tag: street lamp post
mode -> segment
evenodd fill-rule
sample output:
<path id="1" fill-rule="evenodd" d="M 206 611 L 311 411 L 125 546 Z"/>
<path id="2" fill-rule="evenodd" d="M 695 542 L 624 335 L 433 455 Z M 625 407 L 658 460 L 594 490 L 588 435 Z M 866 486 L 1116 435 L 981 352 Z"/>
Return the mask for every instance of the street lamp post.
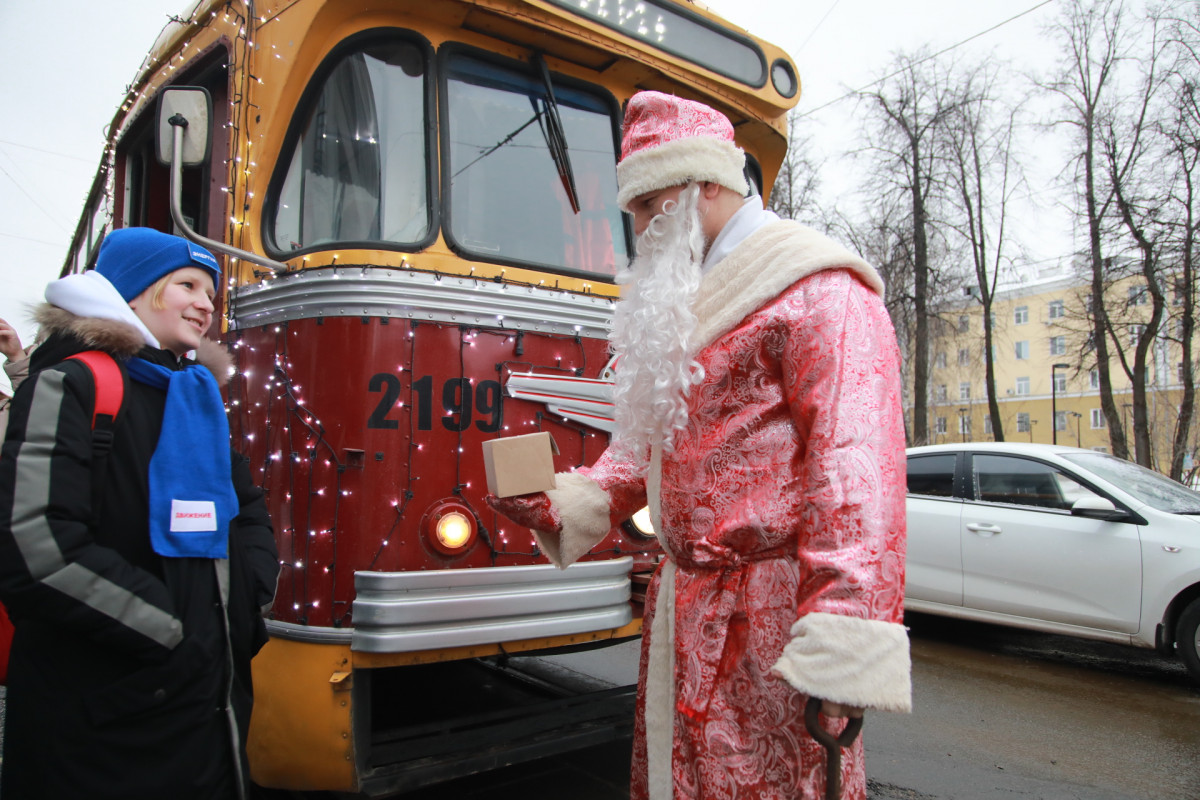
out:
<path id="1" fill-rule="evenodd" d="M 1063 363 L 1053 363 L 1052 369 L 1052 443 L 1057 445 L 1057 412 L 1056 401 L 1057 389 L 1056 372 L 1060 369 L 1069 369 L 1071 365 Z"/>
<path id="2" fill-rule="evenodd" d="M 1081 447 L 1081 421 L 1082 415 L 1080 412 L 1071 411 L 1066 412 L 1077 419 L 1077 447 Z"/>
<path id="3" fill-rule="evenodd" d="M 965 443 L 966 439 L 966 434 L 965 415 L 971 410 L 967 407 L 960 407 L 958 410 L 960 422 L 959 423 L 961 441 Z"/>

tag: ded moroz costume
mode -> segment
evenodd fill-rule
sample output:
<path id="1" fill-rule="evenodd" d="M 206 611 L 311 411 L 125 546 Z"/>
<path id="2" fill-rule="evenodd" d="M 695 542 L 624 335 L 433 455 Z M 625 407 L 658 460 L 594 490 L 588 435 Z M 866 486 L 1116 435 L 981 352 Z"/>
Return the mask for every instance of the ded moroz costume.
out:
<path id="1" fill-rule="evenodd" d="M 898 351 L 875 269 L 822 234 L 763 210 L 761 197 L 751 196 L 708 245 L 694 302 L 695 328 L 689 339 L 695 378 L 685 394 L 686 422 L 667 442 L 654 443 L 647 464 L 632 463 L 613 445 L 593 466 L 557 476 L 559 487 L 540 496 L 488 501 L 535 531 L 550 559 L 562 568 L 584 554 L 617 523 L 647 503 L 666 556 L 647 591 L 631 789 L 633 799 L 822 798 L 825 786 L 825 753 L 804 729 L 803 712 L 808 697 L 869 709 L 908 711 L 911 698 L 908 640 L 902 621 L 905 552 L 905 463 Z M 641 92 L 628 102 L 618 174 L 621 207 L 643 194 L 692 182 L 714 182 L 744 195 L 743 157 L 727 118 L 705 105 L 654 92 Z M 843 797 L 853 800 L 866 797 L 861 738 L 842 758 Z"/>

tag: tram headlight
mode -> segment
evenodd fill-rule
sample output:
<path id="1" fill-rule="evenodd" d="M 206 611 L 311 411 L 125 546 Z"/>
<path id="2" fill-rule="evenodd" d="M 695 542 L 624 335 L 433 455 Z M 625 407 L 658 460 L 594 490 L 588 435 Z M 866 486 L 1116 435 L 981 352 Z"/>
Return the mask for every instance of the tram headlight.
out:
<path id="1" fill-rule="evenodd" d="M 456 500 L 443 500 L 431 507 L 426 513 L 423 524 L 424 532 L 427 540 L 434 549 L 445 555 L 458 555 L 466 551 L 475 541 L 477 534 L 477 524 L 474 514 L 463 504 Z"/>
<path id="2" fill-rule="evenodd" d="M 780 58 L 773 63 L 770 72 L 772 84 L 782 97 L 789 98 L 795 96 L 799 87 L 799 82 L 792 66 L 787 60 Z"/>
<path id="3" fill-rule="evenodd" d="M 651 538 L 656 536 L 648 507 L 644 507 L 634 514 L 630 519 L 626 521 L 625 526 L 628 530 L 642 537 Z"/>

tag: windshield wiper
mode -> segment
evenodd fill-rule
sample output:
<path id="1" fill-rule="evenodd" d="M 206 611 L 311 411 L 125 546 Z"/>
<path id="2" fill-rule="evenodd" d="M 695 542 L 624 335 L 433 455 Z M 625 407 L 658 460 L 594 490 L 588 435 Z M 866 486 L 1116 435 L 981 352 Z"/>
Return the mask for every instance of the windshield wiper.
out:
<path id="1" fill-rule="evenodd" d="M 574 213 L 580 213 L 580 206 L 574 176 L 558 106 L 553 89 L 550 73 L 542 55 L 538 53 L 533 56 L 542 79 L 546 94 L 545 105 L 546 105 L 545 122 L 541 129 Z"/>

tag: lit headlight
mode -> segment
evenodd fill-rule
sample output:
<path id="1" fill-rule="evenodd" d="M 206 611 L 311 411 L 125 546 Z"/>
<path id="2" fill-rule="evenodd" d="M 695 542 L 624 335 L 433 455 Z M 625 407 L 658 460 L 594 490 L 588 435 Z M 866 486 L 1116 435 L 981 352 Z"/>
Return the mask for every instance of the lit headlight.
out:
<path id="1" fill-rule="evenodd" d="M 655 533 L 648 506 L 643 508 L 634 514 L 627 522 L 627 527 L 637 534 L 644 537 L 655 537 Z"/>
<path id="2" fill-rule="evenodd" d="M 477 527 L 474 515 L 467 507 L 457 500 L 442 500 L 427 511 L 423 523 L 423 527 L 427 540 L 437 551 L 447 555 L 458 555 L 467 550 L 473 543 L 476 537 Z"/>

